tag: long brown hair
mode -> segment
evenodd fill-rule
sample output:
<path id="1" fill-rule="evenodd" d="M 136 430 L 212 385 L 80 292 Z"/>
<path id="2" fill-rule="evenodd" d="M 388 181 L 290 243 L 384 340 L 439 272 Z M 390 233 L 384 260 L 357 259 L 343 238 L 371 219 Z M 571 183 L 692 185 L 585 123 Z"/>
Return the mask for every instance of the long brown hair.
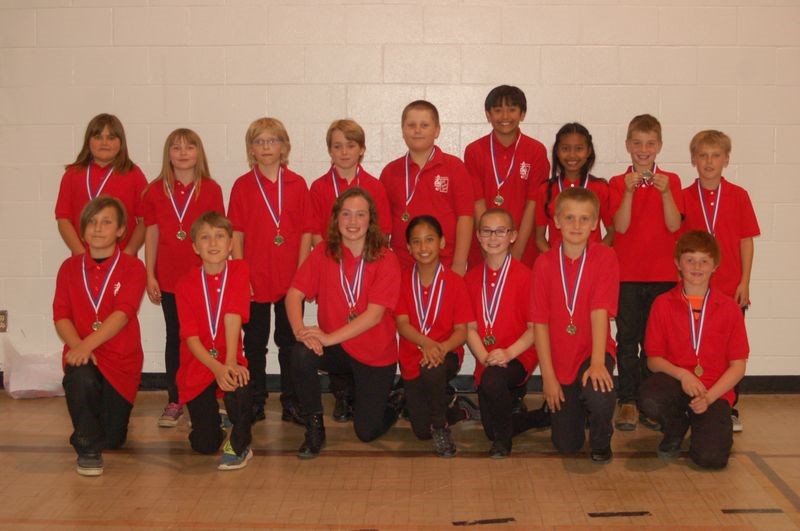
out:
<path id="1" fill-rule="evenodd" d="M 84 137 L 84 141 L 81 150 L 73 163 L 66 165 L 66 168 L 75 167 L 86 167 L 92 162 L 92 156 L 89 143 L 91 138 L 101 134 L 104 128 L 108 128 L 109 132 L 120 140 L 120 149 L 112 164 L 114 170 L 118 173 L 126 173 L 130 171 L 134 165 L 133 161 L 129 158 L 128 150 L 124 128 L 120 120 L 114 115 L 103 113 L 92 118 L 87 126 Z"/>
<path id="2" fill-rule="evenodd" d="M 339 262 L 342 257 L 342 238 L 338 226 L 338 218 L 346 200 L 355 197 L 362 197 L 367 201 L 369 212 L 369 224 L 365 238 L 364 246 L 361 256 L 367 262 L 375 261 L 383 255 L 388 247 L 388 240 L 381 230 L 378 220 L 377 209 L 373 200 L 368 192 L 359 187 L 351 187 L 341 193 L 334 203 L 328 226 L 326 246 L 327 244 L 327 255 Z"/>
<path id="3" fill-rule="evenodd" d="M 161 171 L 158 177 L 148 185 L 148 189 L 160 182 L 163 187 L 165 194 L 169 196 L 174 189 L 176 177 L 170 158 L 170 149 L 173 144 L 184 141 L 188 144 L 196 147 L 197 151 L 197 160 L 193 172 L 194 200 L 198 200 L 201 189 L 201 184 L 203 179 L 212 179 L 210 173 L 202 141 L 197 133 L 190 129 L 186 128 L 180 128 L 171 132 L 166 139 L 163 150 L 162 167 Z"/>

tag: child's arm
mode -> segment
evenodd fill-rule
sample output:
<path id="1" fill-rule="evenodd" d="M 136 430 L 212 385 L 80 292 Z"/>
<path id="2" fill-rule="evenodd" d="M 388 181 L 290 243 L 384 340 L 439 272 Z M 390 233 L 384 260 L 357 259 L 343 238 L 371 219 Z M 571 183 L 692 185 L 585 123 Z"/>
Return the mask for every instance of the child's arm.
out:
<path id="1" fill-rule="evenodd" d="M 524 253 L 531 235 L 534 231 L 534 227 L 535 207 L 536 203 L 532 200 L 527 200 L 518 231 L 518 236 L 512 247 L 512 256 L 518 260 L 522 259 Z"/>
<path id="2" fill-rule="evenodd" d="M 226 313 L 223 317 L 225 328 L 226 354 L 226 366 L 232 369 L 236 381 L 239 386 L 246 386 L 249 380 L 249 372 L 247 368 L 238 364 L 237 356 L 238 346 L 241 337 L 242 317 L 239 313 Z"/>
<path id="3" fill-rule="evenodd" d="M 705 387 L 693 372 L 684 369 L 675 365 L 663 357 L 657 356 L 647 357 L 647 365 L 649 370 L 653 372 L 662 372 L 674 378 L 680 382 L 684 393 L 694 398 L 704 395 L 707 391 Z"/>
<path id="4" fill-rule="evenodd" d="M 161 300 L 161 296 L 160 287 L 155 275 L 155 269 L 159 236 L 159 232 L 158 225 L 154 224 L 146 227 L 145 238 L 145 263 L 147 275 L 147 282 L 146 289 L 148 297 L 153 304 L 160 304 Z"/>
<path id="5" fill-rule="evenodd" d="M 470 350 L 478 362 L 485 366 L 487 363 L 488 352 L 485 347 L 482 339 L 478 333 L 477 328 L 477 324 L 475 321 L 468 323 L 467 330 L 467 336 L 466 341 Z"/>
<path id="6" fill-rule="evenodd" d="M 232 259 L 243 259 L 244 233 L 240 231 L 233 231 L 233 240 L 232 251 L 231 255 Z"/>
<path id="7" fill-rule="evenodd" d="M 85 251 L 83 244 L 76 230 L 71 221 L 65 218 L 59 218 L 57 221 L 57 226 L 60 234 L 65 244 L 66 244 L 73 256 L 83 254 Z"/>
<path id="8" fill-rule="evenodd" d="M 552 411 L 558 411 L 565 400 L 565 396 L 562 388 L 555 374 L 552 361 L 549 337 L 549 325 L 541 323 L 534 323 L 534 336 L 538 359 L 543 382 L 543 395 L 545 400 Z"/>
<path id="9" fill-rule="evenodd" d="M 423 355 L 422 365 L 434 367 L 440 365 L 447 351 L 444 349 L 443 345 L 433 340 L 429 337 L 423 334 L 411 324 L 408 315 L 402 314 L 398 314 L 396 318 L 397 329 L 400 336 L 418 346 Z"/>
<path id="10" fill-rule="evenodd" d="M 734 298 L 740 307 L 745 307 L 750 304 L 749 293 L 749 287 L 754 255 L 754 242 L 752 237 L 740 239 L 740 252 L 742 276 L 739 284 L 736 289 Z"/>
<path id="11" fill-rule="evenodd" d="M 467 269 L 467 263 L 472 234 L 473 228 L 473 220 L 471 216 L 458 216 L 456 228 L 456 239 L 454 249 L 453 263 L 452 270 L 463 277 Z"/>
<path id="12" fill-rule="evenodd" d="M 673 233 L 680 229 L 681 221 L 681 215 L 676 204 L 670 188 L 669 177 L 666 175 L 656 173 L 653 177 L 653 186 L 661 193 L 662 199 L 665 224 L 669 231 Z"/>
<path id="13" fill-rule="evenodd" d="M 293 287 L 290 287 L 284 299 L 287 317 L 294 335 L 297 340 L 303 342 L 306 347 L 314 351 L 316 354 L 321 356 L 323 352 L 322 345 L 316 338 L 304 338 L 300 336 L 306 329 L 303 319 L 303 301 L 306 299 L 304 293 Z"/>
<path id="14" fill-rule="evenodd" d="M 542 253 L 549 251 L 549 244 L 547 240 L 545 235 L 547 227 L 546 225 L 537 225 L 535 228 L 535 238 L 537 249 Z"/>
<path id="15" fill-rule="evenodd" d="M 615 230 L 614 225 L 605 226 L 606 231 L 606 235 L 603 237 L 602 241 L 606 246 L 612 247 L 614 238 Z"/>
<path id="16" fill-rule="evenodd" d="M 741 380 L 745 373 L 746 363 L 746 359 L 738 359 L 729 361 L 729 366 L 719 379 L 712 385 L 704 395 L 697 396 L 690 402 L 690 406 L 695 414 L 701 414 L 722 395 L 731 389 Z"/>
<path id="17" fill-rule="evenodd" d="M 515 342 L 508 347 L 494 349 L 489 352 L 486 361 L 488 366 L 494 365 L 506 367 L 508 363 L 533 345 L 534 341 L 534 335 L 532 323 L 528 323 L 526 330 Z"/>
<path id="18" fill-rule="evenodd" d="M 299 255 L 297 267 L 299 267 L 303 263 L 310 253 L 312 246 L 312 237 L 311 233 L 302 233 L 299 251 Z"/>
<path id="19" fill-rule="evenodd" d="M 487 209 L 486 202 L 484 198 L 480 198 L 475 201 L 474 206 L 474 217 L 473 222 L 475 227 L 479 226 L 480 218 Z"/>
<path id="20" fill-rule="evenodd" d="M 642 177 L 640 173 L 636 172 L 630 172 L 624 176 L 624 185 L 625 189 L 619 206 L 614 215 L 614 224 L 615 231 L 624 234 L 630 226 L 631 220 L 631 214 L 633 195 L 636 188 L 642 181 Z"/>
<path id="21" fill-rule="evenodd" d="M 132 256 L 136 256 L 145 239 L 145 228 L 143 218 L 137 216 L 136 220 L 137 224 L 127 245 L 123 251 L 125 253 Z"/>
<path id="22" fill-rule="evenodd" d="M 582 385 L 585 386 L 590 379 L 595 391 L 599 390 L 602 392 L 611 391 L 613 388 L 613 380 L 605 365 L 605 356 L 608 327 L 608 311 L 605 309 L 596 309 L 591 311 L 591 321 L 592 349 L 590 365 L 586 372 L 582 376 Z"/>
<path id="23" fill-rule="evenodd" d="M 70 319 L 62 319 L 56 322 L 56 329 L 59 336 L 69 347 L 65 359 L 67 364 L 74 366 L 86 365 L 94 355 L 94 350 L 112 338 L 123 329 L 128 322 L 128 316 L 122 310 L 114 310 L 103 322 L 99 329 L 93 332 L 81 340 L 73 323 Z"/>
<path id="24" fill-rule="evenodd" d="M 232 369 L 213 358 L 207 349 L 203 345 L 198 336 L 191 336 L 186 339 L 187 346 L 194 357 L 212 372 L 220 389 L 226 392 L 231 392 L 236 390 L 237 386 L 236 376 Z M 234 349 L 234 360 L 236 351 Z"/>
<path id="25" fill-rule="evenodd" d="M 299 340 L 310 339 L 316 339 L 323 346 L 327 346 L 336 345 L 353 338 L 365 332 L 379 323 L 383 317 L 386 308 L 379 304 L 373 303 L 369 303 L 365 311 L 357 315 L 357 317 L 343 326 L 329 333 L 325 332 L 317 326 L 313 327 L 305 327 L 297 337 Z"/>

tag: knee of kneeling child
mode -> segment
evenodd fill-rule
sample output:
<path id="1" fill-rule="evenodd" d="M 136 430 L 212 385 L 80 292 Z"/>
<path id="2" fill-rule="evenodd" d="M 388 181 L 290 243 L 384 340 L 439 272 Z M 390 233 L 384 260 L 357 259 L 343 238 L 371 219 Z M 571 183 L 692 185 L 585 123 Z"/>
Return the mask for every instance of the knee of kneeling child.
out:
<path id="1" fill-rule="evenodd" d="M 726 467 L 729 459 L 729 454 L 718 452 L 708 452 L 710 451 L 701 452 L 690 449 L 690 457 L 695 464 L 701 468 L 715 470 L 721 469 Z"/>

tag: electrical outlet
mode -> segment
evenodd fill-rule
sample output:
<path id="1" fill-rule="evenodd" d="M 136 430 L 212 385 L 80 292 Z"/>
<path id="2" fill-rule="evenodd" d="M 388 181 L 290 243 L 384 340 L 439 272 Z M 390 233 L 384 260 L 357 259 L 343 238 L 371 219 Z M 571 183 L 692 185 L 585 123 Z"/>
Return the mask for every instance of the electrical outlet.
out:
<path id="1" fill-rule="evenodd" d="M 8 326 L 8 311 L 6 310 L 0 310 L 0 333 L 3 333 L 7 332 Z"/>

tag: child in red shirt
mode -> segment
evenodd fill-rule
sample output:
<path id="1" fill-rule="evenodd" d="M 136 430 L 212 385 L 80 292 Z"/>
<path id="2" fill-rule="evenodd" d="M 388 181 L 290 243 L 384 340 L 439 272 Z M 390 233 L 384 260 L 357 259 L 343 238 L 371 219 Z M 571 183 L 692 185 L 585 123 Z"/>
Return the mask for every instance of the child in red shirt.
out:
<path id="1" fill-rule="evenodd" d="M 85 252 L 85 245 L 77 231 L 82 210 L 88 202 L 101 194 L 112 196 L 120 200 L 126 209 L 128 224 L 119 246 L 128 255 L 136 255 L 144 240 L 144 226 L 141 222 L 140 202 L 142 193 L 147 185 L 147 180 L 139 168 L 130 160 L 123 125 L 115 115 L 99 114 L 90 121 L 85 132 L 83 147 L 72 164 L 68 165 L 62 178 L 55 210 L 59 233 L 74 256 Z"/>
<path id="2" fill-rule="evenodd" d="M 682 279 L 680 285 L 657 298 L 653 305 L 648 322 L 646 345 L 649 369 L 655 373 L 641 384 L 639 403 L 643 413 L 661 422 L 664 435 L 657 452 L 662 459 L 678 457 L 685 433 L 691 428 L 689 456 L 698 465 L 704 468 L 720 469 L 726 466 L 733 442 L 731 412 L 734 396 L 733 388 L 744 376 L 749 349 L 743 314 L 734 300 L 711 285 L 712 275 L 720 263 L 720 249 L 714 237 L 705 231 L 689 231 L 680 238 L 675 248 L 674 259 Z"/>
<path id="3" fill-rule="evenodd" d="M 577 187 L 586 188 L 594 192 L 600 202 L 600 217 L 607 234 L 602 236 L 599 228 L 591 233 L 591 241 L 601 242 L 612 245 L 614 232 L 613 225 L 609 211 L 609 188 L 606 180 L 594 176 L 589 173 L 595 162 L 596 154 L 590 132 L 581 123 L 568 123 L 561 127 L 556 136 L 552 151 L 553 162 L 553 176 L 539 187 L 536 205 L 536 219 L 535 240 L 539 251 L 544 252 L 561 244 L 561 234 L 555 224 L 555 202 L 558 195 L 563 189 Z"/>
<path id="4" fill-rule="evenodd" d="M 166 324 L 165 363 L 167 379 L 168 402 L 158 422 L 160 427 L 175 427 L 183 411 L 175 381 L 180 359 L 180 345 L 179 324 L 175 296 L 175 290 L 178 280 L 190 270 L 201 266 L 201 260 L 194 251 L 187 231 L 202 213 L 214 211 L 224 216 L 224 206 L 221 187 L 211 178 L 201 138 L 191 129 L 179 128 L 169 134 L 164 145 L 161 174 L 145 190 L 142 201 L 145 230 L 145 263 L 147 271 L 147 293 L 151 302 L 161 306 Z"/>
<path id="5" fill-rule="evenodd" d="M 511 215 L 503 209 L 495 207 L 487 210 L 480 218 L 477 232 L 485 257 L 485 263 L 470 269 L 465 279 L 476 321 L 469 322 L 467 343 L 476 360 L 474 378 L 478 392 L 481 420 L 487 437 L 493 442 L 489 452 L 491 458 L 500 459 L 511 455 L 512 437 L 531 428 L 549 426 L 549 413 L 544 409 L 532 411 L 514 411 L 514 392 L 524 387 L 537 363 L 536 353 L 533 347 L 533 333 L 529 309 L 530 269 L 510 255 L 510 249 L 517 236 Z"/>
<path id="6" fill-rule="evenodd" d="M 400 296 L 396 311 L 396 319 L 399 336 L 400 366 L 406 402 L 412 429 L 420 440 L 433 439 L 436 455 L 443 457 L 454 457 L 457 450 L 449 427 L 463 418 L 458 408 L 449 408 L 448 382 L 457 375 L 463 360 L 463 345 L 466 340 L 467 324 L 474 320 L 464 280 L 452 271 L 444 268 L 439 259 L 439 253 L 445 243 L 441 226 L 433 216 L 417 216 L 410 221 L 406 230 L 409 251 L 416 261 L 414 267 L 403 271 Z"/>
<path id="7" fill-rule="evenodd" d="M 402 127 L 403 137 L 408 149 L 406 155 L 390 162 L 383 170 L 379 179 L 384 185 L 391 209 L 392 232 L 390 242 L 403 268 L 413 267 L 414 262 L 405 245 L 405 229 L 411 218 L 426 214 L 436 216 L 442 225 L 446 244 L 441 253 L 442 264 L 462 276 L 466 271 L 473 224 L 474 200 L 469 176 L 464 165 L 458 158 L 443 152 L 434 144 L 440 133 L 439 115 L 435 105 L 423 100 L 418 100 L 408 104 L 402 112 Z"/>
<path id="8" fill-rule="evenodd" d="M 527 102 L 524 92 L 516 86 L 502 85 L 492 89 L 485 99 L 484 107 L 487 120 L 492 126 L 493 132 L 467 145 L 464 154 L 464 162 L 472 180 L 476 226 L 480 217 L 487 208 L 501 206 L 511 213 L 515 226 L 519 227 L 518 236 L 512 247 L 512 256 L 530 268 L 538 254 L 533 234 L 535 205 L 540 184 L 546 181 L 551 170 L 545 146 L 537 140 L 522 133 L 518 124 L 524 120 L 527 109 Z M 470 267 L 483 262 L 479 241 L 473 237 L 470 250 L 469 263 Z"/>
<path id="9" fill-rule="evenodd" d="M 251 123 L 246 133 L 246 150 L 251 170 L 237 179 L 231 191 L 228 213 L 234 229 L 233 259 L 246 259 L 250 269 L 253 300 L 251 306 L 249 323 L 244 326 L 244 349 L 249 365 L 253 391 L 253 422 L 265 419 L 264 404 L 268 394 L 266 387 L 266 358 L 270 327 L 270 309 L 274 304 L 275 328 L 273 337 L 279 349 L 278 358 L 280 365 L 282 420 L 300 424 L 296 396 L 290 375 L 290 351 L 296 341 L 286 316 L 284 299 L 298 265 L 303 262 L 310 249 L 311 234 L 305 232 L 309 210 L 308 189 L 304 178 L 288 169 L 287 164 L 291 146 L 287 131 L 279 120 L 272 118 L 260 118 Z"/>
<path id="10" fill-rule="evenodd" d="M 309 257 L 299 268 L 286 295 L 286 307 L 288 318 L 298 342 L 292 351 L 292 375 L 306 428 L 305 440 L 298 452 L 298 457 L 304 459 L 316 458 L 326 442 L 318 370 L 333 374 L 352 374 L 354 385 L 353 423 L 357 437 L 366 443 L 384 434 L 397 419 L 400 410 L 388 400 L 395 375 L 398 357 L 396 331 L 393 312 L 398 300 L 400 270 L 395 255 L 387 248 L 386 239 L 378 224 L 375 204 L 367 192 L 357 186 L 343 191 L 335 201 L 329 224 L 328 240 L 316 246 Z M 306 326 L 303 321 L 303 299 L 316 299 L 318 326 Z"/>
<path id="11" fill-rule="evenodd" d="M 126 212 L 120 201 L 112 197 L 101 195 L 90 201 L 81 212 L 79 227 L 88 252 L 67 259 L 58 270 L 53 307 L 53 317 L 58 335 L 64 341 L 63 360 L 65 375 L 63 381 L 67 404 L 74 430 L 69 440 L 77 453 L 77 473 L 86 476 L 97 476 L 103 473 L 102 450 L 120 448 L 126 441 L 130 415 L 141 378 L 143 354 L 137 313 L 145 287 L 146 277 L 144 265 L 136 258 L 121 252 L 118 243 L 126 231 Z"/>
<path id="12" fill-rule="evenodd" d="M 610 319 L 616 313 L 619 283 L 619 267 L 614 251 L 606 246 L 590 241 L 592 232 L 597 230 L 600 208 L 597 196 L 585 187 L 567 188 L 560 193 L 555 203 L 555 225 L 562 235 L 561 243 L 540 256 L 534 266 L 531 302 L 535 340 L 541 367 L 544 397 L 552 411 L 552 442 L 560 453 L 577 453 L 584 444 L 587 419 L 589 424 L 590 455 L 592 462 L 605 463 L 612 459 L 610 442 L 613 431 L 612 424 L 616 398 L 612 378 L 615 349 L 610 334 Z"/>
<path id="13" fill-rule="evenodd" d="M 618 256 L 621 282 L 617 318 L 618 387 L 617 392 L 619 408 L 615 422 L 616 429 L 627 431 L 634 430 L 638 421 L 653 429 L 658 429 L 658 425 L 639 414 L 636 404 L 639 383 L 648 373 L 644 348 L 645 327 L 650 308 L 656 297 L 675 286 L 676 277 L 671 257 L 684 211 L 679 175 L 664 171 L 656 165 L 655 159 L 662 147 L 661 125 L 655 117 L 647 114 L 634 117 L 628 127 L 626 147 L 633 161 L 625 173 L 610 179 L 610 208 L 614 221 L 614 247 Z"/>
<path id="14" fill-rule="evenodd" d="M 179 281 L 176 292 L 177 307 L 181 325 L 181 356 L 177 379 L 180 401 L 187 405 L 191 419 L 190 444 L 195 451 L 205 454 L 212 454 L 219 450 L 225 437 L 217 402 L 218 395 L 223 396 L 227 414 L 232 424 L 231 435 L 224 447 L 218 466 L 219 470 L 233 470 L 245 467 L 254 454 L 250 448 L 252 401 L 248 364 L 242 353 L 241 327 L 249 320 L 250 304 L 250 278 L 247 262 L 240 260 L 228 260 L 232 247 L 233 230 L 230 222 L 216 211 L 208 211 L 197 218 L 191 227 L 191 239 L 195 251 L 202 259 L 202 266 L 190 270 Z"/>

